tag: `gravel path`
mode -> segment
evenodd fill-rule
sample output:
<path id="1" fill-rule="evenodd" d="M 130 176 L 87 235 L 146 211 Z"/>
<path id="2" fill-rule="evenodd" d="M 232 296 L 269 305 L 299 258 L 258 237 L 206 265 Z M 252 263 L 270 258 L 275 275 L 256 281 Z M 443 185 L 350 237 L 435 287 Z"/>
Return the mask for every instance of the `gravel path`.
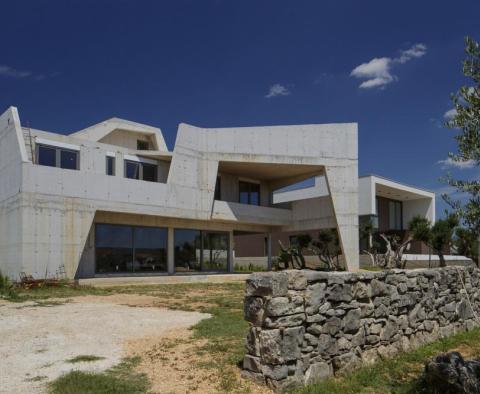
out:
<path id="1" fill-rule="evenodd" d="M 67 304 L 48 306 L 36 306 L 32 303 L 14 304 L 0 304 L 0 389 L 0 393 L 41 393 L 45 391 L 45 383 L 71 370 L 100 371 L 107 369 L 120 362 L 124 352 L 124 343 L 128 340 L 150 336 L 159 336 L 174 329 L 190 327 L 210 315 L 194 312 L 174 311 L 152 307 L 120 305 L 107 297 L 102 297 L 102 300 L 86 297 Z M 72 364 L 65 361 L 80 355 L 94 355 L 105 358 L 94 362 L 85 362 Z"/>

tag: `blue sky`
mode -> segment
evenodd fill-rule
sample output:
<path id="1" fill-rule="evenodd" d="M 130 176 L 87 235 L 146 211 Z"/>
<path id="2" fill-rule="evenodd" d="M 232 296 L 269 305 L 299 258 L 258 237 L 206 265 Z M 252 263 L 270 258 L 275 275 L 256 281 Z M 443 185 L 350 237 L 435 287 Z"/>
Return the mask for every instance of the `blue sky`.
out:
<path id="1" fill-rule="evenodd" d="M 90 1 L 18 0 L 2 4 L 0 72 L 0 111 L 11 105 L 18 106 L 23 124 L 29 122 L 32 127 L 66 134 L 115 116 L 161 127 L 169 147 L 173 147 L 178 123 L 183 122 L 205 127 L 351 122 L 359 122 L 359 174 L 373 173 L 437 191 L 446 189 L 437 179 L 448 169 L 464 177 L 476 176 L 474 169 L 447 168 L 449 163 L 440 163 L 455 146 L 452 131 L 443 128 L 444 115 L 452 106 L 448 95 L 466 82 L 461 73 L 465 35 L 480 39 L 480 2 L 475 0 L 439 1 L 246 1 L 208 0 L 174 1 Z M 445 208 L 440 201 L 437 213 Z"/>

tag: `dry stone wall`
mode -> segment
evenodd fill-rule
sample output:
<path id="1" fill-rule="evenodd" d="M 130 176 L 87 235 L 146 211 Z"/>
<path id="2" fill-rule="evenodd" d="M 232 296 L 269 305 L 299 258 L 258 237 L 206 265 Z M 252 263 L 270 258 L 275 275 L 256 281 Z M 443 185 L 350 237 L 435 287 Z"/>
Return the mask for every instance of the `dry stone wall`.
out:
<path id="1" fill-rule="evenodd" d="M 354 273 L 303 271 L 296 270 L 253 274 L 247 279 L 244 309 L 245 318 L 250 324 L 246 340 L 246 353 L 243 364 L 243 375 L 266 383 L 277 391 L 283 391 L 293 386 L 312 383 L 336 375 L 345 374 L 360 366 L 373 363 L 380 359 L 389 358 L 402 351 L 408 351 L 435 340 L 461 331 L 473 329 L 478 323 L 476 317 L 480 307 L 480 270 L 473 267 L 447 267 L 438 269 L 400 270 Z"/>

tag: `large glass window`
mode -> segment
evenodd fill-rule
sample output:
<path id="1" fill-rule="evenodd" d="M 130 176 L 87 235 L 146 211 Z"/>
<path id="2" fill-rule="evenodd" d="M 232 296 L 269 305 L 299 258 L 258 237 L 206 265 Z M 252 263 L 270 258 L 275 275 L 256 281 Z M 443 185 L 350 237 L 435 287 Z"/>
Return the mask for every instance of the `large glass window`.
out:
<path id="1" fill-rule="evenodd" d="M 133 231 L 131 226 L 125 226 L 102 224 L 96 224 L 96 273 L 124 273 L 133 271 Z"/>
<path id="2" fill-rule="evenodd" d="M 176 229 L 174 232 L 174 249 L 175 253 L 174 257 L 175 263 L 175 271 L 178 272 L 201 271 L 201 231 L 197 230 L 181 229 Z"/>
<path id="3" fill-rule="evenodd" d="M 157 166 L 153 164 L 125 160 L 125 177 L 132 179 L 138 179 L 146 181 L 157 182 Z"/>
<path id="4" fill-rule="evenodd" d="M 144 272 L 163 272 L 167 270 L 167 230 L 164 228 L 143 227 L 103 224 L 97 224 L 95 241 L 96 251 L 96 273 L 121 273 Z"/>
<path id="5" fill-rule="evenodd" d="M 204 232 L 203 237 L 203 262 L 202 266 L 204 271 L 227 271 L 228 255 L 228 247 L 229 237 L 227 233 L 209 232 Z"/>
<path id="6" fill-rule="evenodd" d="M 239 202 L 245 204 L 256 205 L 260 205 L 260 184 L 242 181 L 239 181 Z"/>
<path id="7" fill-rule="evenodd" d="M 79 165 L 78 156 L 79 152 L 78 151 L 61 148 L 53 146 L 41 145 L 37 145 L 37 163 L 40 165 L 55 167 L 66 169 L 79 170 Z"/>
<path id="8" fill-rule="evenodd" d="M 134 263 L 134 272 L 146 272 L 167 271 L 167 230 L 163 228 L 135 227 L 134 230 L 134 254 L 135 258 Z"/>

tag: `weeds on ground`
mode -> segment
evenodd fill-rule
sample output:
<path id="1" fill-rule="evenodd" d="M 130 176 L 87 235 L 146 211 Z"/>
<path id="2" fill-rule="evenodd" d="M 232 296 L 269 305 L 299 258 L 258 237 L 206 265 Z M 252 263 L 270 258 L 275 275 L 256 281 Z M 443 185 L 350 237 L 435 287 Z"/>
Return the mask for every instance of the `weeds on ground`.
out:
<path id="1" fill-rule="evenodd" d="M 49 384 L 49 392 L 52 394 L 116 394 L 120 393 L 137 394 L 141 394 L 148 393 L 149 387 L 148 381 L 145 375 L 133 372 L 136 365 L 140 362 L 140 358 L 128 358 L 118 365 L 102 373 L 93 373 L 77 371 L 73 371 L 60 377 Z"/>
<path id="2" fill-rule="evenodd" d="M 9 278 L 3 275 L 0 270 L 0 299 L 15 300 L 19 297 L 18 296 L 15 288 L 13 283 L 9 280 Z"/>
<path id="3" fill-rule="evenodd" d="M 66 362 L 71 363 L 88 362 L 92 362 L 105 359 L 106 358 L 94 355 L 80 355 L 67 360 L 66 361 Z"/>
<path id="4" fill-rule="evenodd" d="M 362 368 L 345 377 L 329 379 L 314 385 L 299 389 L 294 393 L 299 394 L 342 394 L 367 393 L 384 394 L 388 393 L 401 394 L 416 394 L 427 393 L 421 378 L 425 362 L 440 353 L 456 350 L 460 350 L 466 358 L 476 358 L 480 356 L 480 327 L 471 331 L 446 338 L 421 347 L 414 351 L 401 354 L 395 358 L 377 363 L 371 366 Z"/>

